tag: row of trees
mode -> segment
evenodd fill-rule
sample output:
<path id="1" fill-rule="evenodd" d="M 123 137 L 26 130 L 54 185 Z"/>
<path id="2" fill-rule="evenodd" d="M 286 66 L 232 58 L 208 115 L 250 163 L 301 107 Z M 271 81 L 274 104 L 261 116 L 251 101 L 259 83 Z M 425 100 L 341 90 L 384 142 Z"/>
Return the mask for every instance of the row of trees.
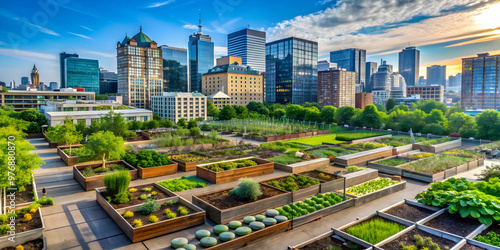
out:
<path id="1" fill-rule="evenodd" d="M 19 112 L 15 112 L 11 106 L 4 105 L 0 105 L 0 115 L 4 117 L 1 119 L 13 118 L 24 123 L 26 122 L 27 126 L 23 131 L 29 133 L 41 133 L 41 126 L 47 124 L 48 122 L 44 115 L 39 112 L 38 110 L 34 109 L 24 110 Z"/>

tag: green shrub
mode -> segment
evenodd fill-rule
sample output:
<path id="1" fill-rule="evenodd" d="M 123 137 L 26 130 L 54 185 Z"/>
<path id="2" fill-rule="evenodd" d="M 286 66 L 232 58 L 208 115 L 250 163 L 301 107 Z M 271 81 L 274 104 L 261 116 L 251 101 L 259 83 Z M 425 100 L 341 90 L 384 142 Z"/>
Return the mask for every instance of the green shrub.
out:
<path id="1" fill-rule="evenodd" d="M 443 137 L 438 139 L 425 141 L 419 144 L 423 145 L 427 145 L 427 146 L 439 144 L 451 141 L 453 139 L 450 137 Z"/>
<path id="2" fill-rule="evenodd" d="M 9 230 L 10 232 L 10 226 L 6 225 L 2 225 L 4 224 L 0 225 L 0 235 L 6 234 Z"/>
<path id="3" fill-rule="evenodd" d="M 142 214 L 150 214 L 155 212 L 159 210 L 161 206 L 156 200 L 148 199 L 141 205 L 139 211 L 141 211 Z"/>
<path id="4" fill-rule="evenodd" d="M 129 130 L 125 131 L 124 131 L 121 136 L 124 138 L 133 138 L 137 137 L 137 133 Z"/>
<path id="5" fill-rule="evenodd" d="M 135 154 L 127 154 L 124 156 L 124 160 L 129 163 L 135 167 L 139 166 L 143 168 L 147 168 L 166 165 L 171 164 L 171 160 L 168 156 L 160 154 L 153 150 L 141 150 L 141 151 Z"/>
<path id="6" fill-rule="evenodd" d="M 500 235 L 492 231 L 489 231 L 485 236 L 479 235 L 478 235 L 473 239 L 490 245 L 500 247 Z"/>
<path id="7" fill-rule="evenodd" d="M 246 200 L 256 200 L 262 195 L 262 191 L 260 189 L 260 183 L 249 178 L 243 178 L 239 180 L 241 182 L 236 187 L 229 191 L 229 194 L 238 196 L 239 199 Z"/>
<path id="8" fill-rule="evenodd" d="M 107 172 L 108 170 L 108 169 L 102 166 L 101 167 L 95 168 L 94 171 L 96 173 L 100 173 Z"/>
<path id="9" fill-rule="evenodd" d="M 9 216 L 8 218 L 7 214 L 1 214 L 0 217 L 0 223 L 4 223 L 8 221 L 9 220 Z"/>
<path id="10" fill-rule="evenodd" d="M 346 171 L 350 172 L 354 172 L 366 169 L 367 168 L 361 167 L 359 167 L 355 165 L 351 166 L 346 167 Z"/>
<path id="11" fill-rule="evenodd" d="M 54 201 L 53 198 L 44 196 L 43 197 L 37 200 L 36 203 L 40 204 L 41 205 L 54 205 Z"/>
<path id="12" fill-rule="evenodd" d="M 126 191 L 121 193 L 116 194 L 114 199 L 113 200 L 114 202 L 118 204 L 122 204 L 127 203 L 132 200 L 132 194 L 130 192 Z"/>
<path id="13" fill-rule="evenodd" d="M 120 171 L 115 173 L 109 174 L 104 176 L 104 184 L 106 188 L 107 193 L 111 195 L 116 195 L 124 192 L 127 191 L 128 186 L 131 180 L 130 172 L 126 171 Z"/>
<path id="14" fill-rule="evenodd" d="M 212 171 L 219 172 L 225 171 L 228 170 L 240 168 L 254 166 L 258 165 L 255 161 L 251 160 L 239 160 L 237 161 L 233 161 L 216 163 L 208 165 L 203 167 Z"/>
<path id="15" fill-rule="evenodd" d="M 346 230 L 347 233 L 356 237 L 372 244 L 376 244 L 397 233 L 405 229 L 405 226 L 397 223 L 393 222 L 386 221 L 379 218 L 375 218 L 368 221 L 366 221 L 348 228 Z"/>
<path id="16" fill-rule="evenodd" d="M 285 178 L 280 179 L 276 181 L 271 181 L 267 183 L 267 184 L 280 189 L 290 192 L 296 191 L 302 188 L 306 188 L 311 187 L 311 186 L 321 184 L 318 180 L 310 178 L 303 176 L 293 175 L 293 174 Z"/>
<path id="17" fill-rule="evenodd" d="M 487 167 L 483 170 L 481 172 L 479 176 L 480 179 L 487 180 L 487 181 L 491 179 L 490 178 L 500 177 L 500 165 L 492 165 L 490 166 L 485 166 Z"/>
<path id="18" fill-rule="evenodd" d="M 91 177 L 96 175 L 92 167 L 90 166 L 88 166 L 82 171 L 82 175 L 87 178 L 90 177 Z"/>

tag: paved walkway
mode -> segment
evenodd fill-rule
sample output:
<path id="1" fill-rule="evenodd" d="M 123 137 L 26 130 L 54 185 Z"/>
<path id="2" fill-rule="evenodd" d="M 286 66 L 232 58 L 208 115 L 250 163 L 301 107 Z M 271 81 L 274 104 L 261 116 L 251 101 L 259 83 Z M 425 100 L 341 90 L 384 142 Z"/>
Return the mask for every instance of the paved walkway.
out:
<path id="1" fill-rule="evenodd" d="M 85 192 L 73 178 L 72 167 L 65 166 L 57 154 L 55 149 L 50 149 L 44 139 L 28 139 L 30 143 L 37 148 L 33 151 L 45 159 L 46 163 L 39 169 L 35 171 L 35 179 L 39 196 L 41 195 L 42 188 L 46 188 L 48 196 L 54 198 L 56 205 L 42 208 L 43 217 L 46 228 L 45 232 L 48 249 L 169 249 L 170 240 L 177 237 L 193 238 L 194 232 L 199 229 L 209 229 L 213 226 L 211 222 L 195 227 L 134 244 L 124 235 L 122 231 L 95 201 L 95 191 Z M 362 218 L 376 211 L 400 201 L 405 198 L 413 199 L 416 194 L 426 189 L 426 184 L 414 181 L 408 181 L 407 189 L 401 191 L 363 205 L 345 210 L 287 232 L 268 238 L 244 249 L 284 249 L 288 246 L 297 244 L 328 231 L 332 227 L 338 227 L 355 220 L 356 217 Z M 217 191 L 235 186 L 237 182 L 231 182 L 185 191 L 178 194 L 190 201 L 192 195 Z M 156 182 L 161 180 L 193 175 L 194 172 L 181 172 L 167 177 L 134 180 L 130 185 L 133 186 Z M 253 178 L 259 180 L 270 179 L 288 175 L 289 173 L 277 170 L 272 174 Z"/>

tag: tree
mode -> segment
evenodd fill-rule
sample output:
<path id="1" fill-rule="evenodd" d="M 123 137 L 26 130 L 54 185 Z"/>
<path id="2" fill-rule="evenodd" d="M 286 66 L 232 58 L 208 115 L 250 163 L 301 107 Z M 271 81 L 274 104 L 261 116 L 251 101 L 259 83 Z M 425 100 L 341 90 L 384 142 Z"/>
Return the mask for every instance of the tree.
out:
<path id="1" fill-rule="evenodd" d="M 151 120 L 147 122 L 147 129 L 154 129 L 160 127 L 160 122 L 156 120 Z"/>
<path id="2" fill-rule="evenodd" d="M 198 127 L 198 123 L 197 120 L 193 119 L 189 120 L 187 124 L 187 128 L 189 129 L 193 128 Z"/>
<path id="3" fill-rule="evenodd" d="M 464 108 L 463 110 L 458 102 L 457 104 L 449 108 L 446 114 L 447 117 L 450 117 L 452 114 L 457 113 L 462 113 L 464 112 Z"/>
<path id="4" fill-rule="evenodd" d="M 5 111 L 14 111 L 14 108 L 11 106 L 5 105 L 1 105 L 0 108 L 1 109 Z"/>
<path id="5" fill-rule="evenodd" d="M 442 111 L 437 109 L 434 109 L 426 116 L 425 121 L 426 124 L 431 124 L 433 123 L 440 124 L 445 130 L 448 126 L 448 122 Z"/>
<path id="6" fill-rule="evenodd" d="M 248 111 L 249 111 L 247 107 L 238 105 L 234 105 L 233 108 L 235 109 L 237 116 L 238 119 L 244 119 L 248 118 Z"/>
<path id="7" fill-rule="evenodd" d="M 420 109 L 421 110 L 427 114 L 428 114 L 434 109 L 438 109 L 445 113 L 447 112 L 447 109 L 446 104 L 433 100 L 419 100 L 419 101 L 413 104 L 412 106 L 412 110 Z"/>
<path id="8" fill-rule="evenodd" d="M 320 108 L 319 104 L 316 102 L 306 102 L 302 105 L 304 108 L 315 107 L 319 110 Z"/>
<path id="9" fill-rule="evenodd" d="M 137 130 L 141 129 L 142 125 L 142 122 L 140 121 L 134 120 L 132 121 L 127 123 L 128 129 L 131 130 Z"/>
<path id="10" fill-rule="evenodd" d="M 161 122 L 161 126 L 165 128 L 172 128 L 173 126 L 172 120 L 171 122 L 169 119 L 165 119 L 165 120 Z"/>
<path id="11" fill-rule="evenodd" d="M 81 132 L 77 131 L 76 127 L 72 120 L 68 117 L 67 116 L 64 122 L 64 128 L 62 137 L 62 141 L 66 143 L 67 147 L 68 145 L 69 147 L 70 154 L 71 156 L 72 144 L 77 143 L 83 140 L 83 137 Z"/>
<path id="12" fill-rule="evenodd" d="M 116 113 L 112 110 L 107 114 L 101 118 L 100 130 L 113 132 L 115 136 L 121 136 L 127 129 L 127 124 L 125 119 L 122 115 L 121 113 Z"/>
<path id="13" fill-rule="evenodd" d="M 99 95 L 95 95 L 95 100 L 107 100 L 107 95 L 105 94 L 97 94 Z"/>
<path id="14" fill-rule="evenodd" d="M 408 106 L 404 104 L 399 104 L 401 105 L 398 105 L 392 108 L 392 109 L 386 112 L 389 114 L 393 112 L 393 111 L 400 110 L 407 111 L 405 112 L 409 111 L 409 107 Z"/>
<path id="15" fill-rule="evenodd" d="M 395 99 L 393 98 L 389 98 L 386 103 L 386 110 L 390 110 L 394 108 L 397 104 Z"/>
<path id="16" fill-rule="evenodd" d="M 459 129 L 459 133 L 460 133 L 462 137 L 467 138 L 474 137 L 476 136 L 478 132 L 477 127 L 475 123 L 465 123 L 464 126 Z"/>
<path id="17" fill-rule="evenodd" d="M 500 140 L 500 112 L 493 110 L 485 110 L 476 116 L 476 121 L 478 133 L 477 132 L 476 138 L 483 139 L 496 140 Z"/>
<path id="18" fill-rule="evenodd" d="M 402 116 L 400 121 L 398 125 L 398 130 L 405 131 L 409 131 L 411 127 L 413 132 L 420 132 L 423 128 L 426 125 L 424 121 L 426 116 L 425 112 L 422 111 L 417 109 L 417 110 L 410 112 L 407 113 L 403 116 Z"/>
<path id="19" fill-rule="evenodd" d="M 305 108 L 305 111 L 304 120 L 307 121 L 315 122 L 318 121 L 318 120 L 320 113 L 319 109 L 317 107 L 313 106 L 307 108 Z"/>
<path id="20" fill-rule="evenodd" d="M 230 120 L 237 117 L 237 114 L 235 109 L 230 105 L 225 105 L 223 109 L 220 112 L 218 118 L 221 120 Z"/>
<path id="21" fill-rule="evenodd" d="M 6 87 L 0 86 L 1 88 L 0 89 L 0 93 L 8 93 L 8 89 Z"/>
<path id="22" fill-rule="evenodd" d="M 106 159 L 116 158 L 117 157 L 121 157 L 125 152 L 124 144 L 125 142 L 122 137 L 115 136 L 111 131 L 100 131 L 90 136 L 88 141 L 84 146 L 92 152 L 95 157 L 102 159 L 103 167 L 107 167 L 105 165 Z"/>
<path id="23" fill-rule="evenodd" d="M 153 114 L 153 120 L 160 121 L 162 121 L 162 117 L 161 119 L 160 115 L 156 114 Z"/>
<path id="24" fill-rule="evenodd" d="M 219 113 L 219 111 L 217 107 L 213 104 L 211 102 L 207 101 L 207 114 L 208 116 L 217 117 Z"/>
<path id="25" fill-rule="evenodd" d="M 398 127 L 400 121 L 404 115 L 406 115 L 407 112 L 403 110 L 399 109 L 395 109 L 395 110 L 389 113 L 388 115 L 383 117 L 382 120 L 384 124 L 384 128 L 389 129 L 396 130 Z"/>
<path id="26" fill-rule="evenodd" d="M 185 118 L 182 118 L 178 120 L 176 126 L 177 124 L 177 127 L 181 128 L 185 128 L 187 127 L 186 120 Z"/>
<path id="27" fill-rule="evenodd" d="M 84 120 L 79 120 L 76 125 L 76 130 L 81 133 L 83 134 L 86 128 L 87 128 L 86 123 Z"/>
<path id="28" fill-rule="evenodd" d="M 425 134 L 445 135 L 446 135 L 446 131 L 444 127 L 441 125 L 436 123 L 432 123 L 424 126 L 421 132 Z"/>
<path id="29" fill-rule="evenodd" d="M 268 116 L 270 111 L 263 103 L 257 102 L 252 101 L 247 104 L 246 108 L 248 108 L 248 111 L 251 112 L 253 111 L 254 112 L 258 113 L 262 115 Z"/>
<path id="30" fill-rule="evenodd" d="M 376 105 L 378 111 L 385 112 L 387 112 L 386 106 L 385 106 L 381 104 L 375 104 L 375 107 Z"/>
<path id="31" fill-rule="evenodd" d="M 345 106 L 338 108 L 336 113 L 335 114 L 334 120 L 338 123 L 343 124 L 347 124 L 355 114 L 355 109 L 352 107 L 348 106 Z"/>
<path id="32" fill-rule="evenodd" d="M 291 104 L 286 107 L 286 114 L 287 118 L 294 120 L 304 120 L 305 112 L 305 108 L 302 106 L 294 104 Z"/>
<path id="33" fill-rule="evenodd" d="M 462 127 L 466 127 L 470 128 L 475 126 L 474 118 L 471 116 L 464 113 L 454 113 L 449 116 L 448 123 L 450 132 L 459 132 Z M 471 136 L 475 136 L 475 133 L 474 135 Z"/>
<path id="34" fill-rule="evenodd" d="M 201 134 L 201 129 L 198 127 L 193 127 L 191 128 L 190 129 L 190 135 L 193 136 L 201 136 L 202 132 Z"/>
<path id="35" fill-rule="evenodd" d="M 382 119 L 375 105 L 366 105 L 364 109 L 360 115 L 356 119 L 359 125 L 362 126 L 370 127 L 375 128 L 380 128 L 382 125 Z"/>
<path id="36" fill-rule="evenodd" d="M 55 142 L 60 143 L 58 142 L 63 142 L 63 137 L 65 130 L 65 126 L 63 125 L 59 125 L 58 123 L 58 125 L 50 127 L 45 131 L 45 133 L 47 137 L 51 142 Z"/>
<path id="37" fill-rule="evenodd" d="M 272 117 L 279 118 L 283 118 L 281 117 L 285 116 L 286 112 L 285 110 L 280 108 L 281 109 L 275 109 L 271 114 Z"/>
<path id="38" fill-rule="evenodd" d="M 332 106 L 324 106 L 321 110 L 319 117 L 319 119 L 321 122 L 328 123 L 333 123 L 334 121 L 334 117 L 337 110 L 338 109 Z"/>

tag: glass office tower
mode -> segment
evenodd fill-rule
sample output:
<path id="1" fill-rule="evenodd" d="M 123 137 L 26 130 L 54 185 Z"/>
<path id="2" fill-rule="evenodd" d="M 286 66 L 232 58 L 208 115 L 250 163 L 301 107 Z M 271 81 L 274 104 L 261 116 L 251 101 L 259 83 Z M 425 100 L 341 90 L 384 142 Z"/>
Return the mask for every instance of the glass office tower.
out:
<path id="1" fill-rule="evenodd" d="M 357 84 L 356 91 L 358 93 L 363 92 L 366 87 L 365 84 L 366 57 L 366 50 L 351 48 L 349 49 L 339 50 L 330 52 L 330 62 L 337 63 L 337 67 L 345 69 L 348 71 L 352 71 L 356 72 L 356 86 Z"/>
<path id="2" fill-rule="evenodd" d="M 420 51 L 413 46 L 412 47 L 408 47 L 403 50 L 399 53 L 399 73 L 403 76 L 408 87 L 417 86 L 419 81 L 419 73 Z"/>
<path id="3" fill-rule="evenodd" d="M 462 98 L 461 102 L 464 109 L 493 109 L 497 110 L 500 109 L 499 76 L 500 78 L 500 55 L 489 56 L 489 53 L 478 54 L 478 57 L 472 58 L 462 58 Z"/>
<path id="4" fill-rule="evenodd" d="M 265 72 L 265 58 L 266 34 L 265 32 L 249 29 L 245 29 L 228 34 L 227 38 L 228 46 L 228 56 L 236 56 L 242 58 L 242 64 L 249 66 L 256 70 L 260 72 Z"/>
<path id="5" fill-rule="evenodd" d="M 446 65 L 433 65 L 429 67 L 427 67 L 427 73 L 426 71 L 427 77 L 427 85 L 437 85 L 441 86 L 446 87 Z"/>
<path id="6" fill-rule="evenodd" d="M 370 93 L 372 90 L 371 80 L 370 79 L 373 74 L 377 72 L 377 68 L 378 66 L 376 62 L 366 62 L 365 81 L 365 87 L 364 92 Z"/>
<path id="7" fill-rule="evenodd" d="M 297 104 L 302 104 L 306 102 L 317 102 L 318 77 L 317 72 L 318 46 L 317 42 L 293 37 L 275 41 L 266 44 L 266 101 L 270 102 L 283 104 L 291 102 Z"/>
<path id="8" fill-rule="evenodd" d="M 86 92 L 94 92 L 95 94 L 99 94 L 99 67 L 98 60 L 85 59 L 73 57 L 65 58 L 65 79 L 66 87 L 71 88 L 84 88 Z"/>
<path id="9" fill-rule="evenodd" d="M 163 88 L 164 88 L 163 92 L 188 92 L 188 56 L 187 49 L 166 46 L 164 45 L 159 47 L 162 49 L 163 65 Z"/>
<path id="10" fill-rule="evenodd" d="M 190 92 L 197 92 L 201 93 L 201 88 L 202 74 L 207 73 L 210 69 L 214 67 L 214 43 L 211 41 L 211 37 L 202 33 L 201 28 L 201 20 L 199 26 L 199 31 L 190 36 L 188 46 L 189 60 L 190 82 L 188 90 Z"/>
<path id="11" fill-rule="evenodd" d="M 65 66 L 65 59 L 68 58 L 72 57 L 73 58 L 78 58 L 79 56 L 79 55 L 75 53 L 73 54 L 69 54 L 65 52 L 63 52 L 59 54 L 60 64 L 60 84 L 61 88 L 65 88 L 67 87 L 66 84 L 65 79 L 66 81 L 65 71 L 66 73 Z"/>

